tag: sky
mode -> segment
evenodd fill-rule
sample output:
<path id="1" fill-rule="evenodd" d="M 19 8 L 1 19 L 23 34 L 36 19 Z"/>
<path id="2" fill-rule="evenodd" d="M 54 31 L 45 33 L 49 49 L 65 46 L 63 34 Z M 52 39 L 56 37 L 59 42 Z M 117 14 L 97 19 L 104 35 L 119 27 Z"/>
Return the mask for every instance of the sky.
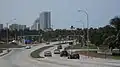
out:
<path id="1" fill-rule="evenodd" d="M 87 23 L 86 18 L 86 14 L 83 12 L 78 12 L 78 10 L 83 10 L 87 12 L 89 17 L 89 27 L 102 27 L 108 24 L 109 24 L 110 19 L 114 18 L 114 16 L 119 16 L 120 14 L 120 0 L 0 0 L 0 23 L 3 23 L 5 26 L 5 23 L 13 24 L 14 23 L 20 24 L 24 24 L 28 26 L 31 26 L 34 22 L 39 16 L 39 14 L 43 11 L 51 11 L 51 22 L 53 26 L 53 28 L 70 28 L 71 25 L 75 26 L 73 27 L 82 28 L 84 23 L 85 28 Z M 12 20 L 12 19 L 16 18 L 16 20 Z M 79 21 L 81 22 L 76 22 Z"/>

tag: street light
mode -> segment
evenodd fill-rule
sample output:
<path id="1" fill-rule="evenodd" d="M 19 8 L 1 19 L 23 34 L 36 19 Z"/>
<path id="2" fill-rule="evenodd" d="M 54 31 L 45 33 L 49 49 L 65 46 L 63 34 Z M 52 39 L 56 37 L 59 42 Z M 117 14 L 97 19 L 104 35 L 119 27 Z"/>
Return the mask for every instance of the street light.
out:
<path id="1" fill-rule="evenodd" d="M 85 26 L 83 22 L 82 21 L 83 20 L 77 21 L 75 22 L 79 22 L 82 23 L 83 27 L 83 35 L 81 36 L 83 39 L 83 44 L 85 47 L 85 42 L 84 41 L 85 37 L 85 33 L 84 29 L 85 27 L 83 26 Z"/>
<path id="2" fill-rule="evenodd" d="M 83 28 L 84 30 L 85 26 L 82 20 L 78 21 L 75 22 L 79 22 L 82 23 Z"/>
<path id="3" fill-rule="evenodd" d="M 87 26 L 87 46 L 89 52 L 89 42 L 88 44 L 89 40 L 89 18 L 88 13 L 84 10 L 78 10 L 78 12 L 82 12 L 86 14 Z M 87 54 L 88 55 L 88 51 Z M 88 56 L 88 57 L 89 57 L 90 56 Z"/>
<path id="4" fill-rule="evenodd" d="M 7 29 L 6 36 L 7 34 L 6 38 L 7 36 L 7 45 L 8 43 L 9 38 L 8 34 L 9 36 L 8 29 L 8 24 L 13 21 L 17 19 L 15 18 L 11 20 L 6 23 Z"/>
<path id="5" fill-rule="evenodd" d="M 70 54 L 71 52 L 72 54 L 72 51 L 73 45 L 75 41 L 75 30 L 74 32 L 75 27 L 73 26 L 70 27 L 71 31 L 73 31 L 73 44 L 71 46 Z"/>

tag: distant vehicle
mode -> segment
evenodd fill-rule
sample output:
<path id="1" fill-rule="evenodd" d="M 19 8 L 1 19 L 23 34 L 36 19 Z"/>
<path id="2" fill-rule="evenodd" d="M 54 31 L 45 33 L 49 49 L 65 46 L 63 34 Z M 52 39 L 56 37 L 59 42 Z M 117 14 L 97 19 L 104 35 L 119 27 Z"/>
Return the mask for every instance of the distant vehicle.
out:
<path id="1" fill-rule="evenodd" d="M 15 40 L 12 41 L 8 43 L 11 44 L 17 45 L 17 41 Z"/>
<path id="2" fill-rule="evenodd" d="M 60 50 L 59 49 L 55 49 L 54 52 L 54 54 L 60 54 Z"/>
<path id="3" fill-rule="evenodd" d="M 31 44 L 32 42 L 32 40 L 25 40 L 25 44 Z"/>
<path id="4" fill-rule="evenodd" d="M 73 42 L 69 42 L 69 45 L 73 45 Z"/>
<path id="5" fill-rule="evenodd" d="M 47 57 L 52 57 L 52 53 L 50 51 L 46 51 L 45 53 L 44 51 L 44 56 Z"/>
<path id="6" fill-rule="evenodd" d="M 75 53 L 73 53 L 69 55 L 68 58 L 69 59 L 79 59 L 79 54 Z"/>
<path id="7" fill-rule="evenodd" d="M 36 42 L 35 40 L 34 44 L 38 44 L 37 40 Z"/>
<path id="8" fill-rule="evenodd" d="M 47 45 L 51 43 L 50 42 L 46 42 Z"/>
<path id="9" fill-rule="evenodd" d="M 69 53 L 65 50 L 64 50 L 60 53 L 60 57 L 65 57 L 69 56 Z"/>
<path id="10" fill-rule="evenodd" d="M 31 49 L 31 46 L 27 46 L 24 48 L 28 49 Z"/>
<path id="11" fill-rule="evenodd" d="M 62 49 L 62 45 L 58 45 L 57 49 Z"/>
<path id="12" fill-rule="evenodd" d="M 0 44 L 4 44 L 6 42 L 0 41 Z"/>

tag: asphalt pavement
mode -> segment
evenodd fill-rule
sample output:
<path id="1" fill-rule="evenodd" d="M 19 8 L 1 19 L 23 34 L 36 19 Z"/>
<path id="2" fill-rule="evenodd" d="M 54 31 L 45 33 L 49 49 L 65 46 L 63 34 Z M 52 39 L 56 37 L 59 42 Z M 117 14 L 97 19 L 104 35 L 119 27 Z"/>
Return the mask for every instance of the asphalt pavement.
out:
<path id="1" fill-rule="evenodd" d="M 53 56 L 51 57 L 46 57 L 43 59 L 36 59 L 39 61 L 47 63 L 56 64 L 63 66 L 74 67 L 120 67 L 120 63 L 119 65 L 120 61 L 118 60 L 108 59 L 104 59 L 92 57 L 87 58 L 89 57 L 82 55 L 80 55 L 80 59 L 67 59 L 67 57 L 60 57 L 60 55 L 58 54 L 53 54 L 55 49 L 58 47 L 56 46 L 54 47 L 52 47 L 42 52 L 41 55 L 44 56 L 44 52 L 47 51 L 51 51 Z M 65 44 L 64 43 L 63 48 L 64 48 L 68 46 L 68 43 L 67 45 Z M 63 50 L 62 48 L 61 52 Z"/>
<path id="2" fill-rule="evenodd" d="M 30 53 L 35 50 L 42 47 L 47 46 L 47 44 L 46 46 L 43 42 L 43 44 L 40 44 L 36 46 L 34 46 L 30 49 L 21 48 L 19 49 L 20 48 L 16 49 L 18 48 L 11 50 L 13 51 L 8 54 L 2 57 L 0 57 L 0 67 L 120 67 L 120 63 L 119 65 L 120 61 L 118 60 L 107 59 L 105 60 L 106 59 L 94 58 L 87 58 L 86 56 L 82 56 L 82 54 L 80 59 L 68 59 L 65 57 L 61 57 L 58 55 L 53 54 L 53 55 L 53 57 L 45 58 L 43 58 L 35 59 L 30 56 Z M 52 51 L 52 54 L 55 48 L 56 49 L 57 46 L 50 48 L 44 51 L 48 51 L 48 50 Z M 63 47 L 65 47 L 68 45 L 64 44 Z M 44 50 L 42 53 L 40 53 L 43 57 L 43 54 Z M 51 46 L 53 44 L 52 42 Z"/>

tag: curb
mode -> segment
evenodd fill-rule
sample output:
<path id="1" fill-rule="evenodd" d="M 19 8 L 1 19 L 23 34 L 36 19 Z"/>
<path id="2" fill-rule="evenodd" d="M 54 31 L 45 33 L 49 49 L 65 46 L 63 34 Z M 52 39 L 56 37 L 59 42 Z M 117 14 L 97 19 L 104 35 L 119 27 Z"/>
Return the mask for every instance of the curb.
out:
<path id="1" fill-rule="evenodd" d="M 11 50 L 6 50 L 2 53 L 0 53 L 0 57 L 1 57 L 11 52 L 13 50 L 9 49 Z"/>

